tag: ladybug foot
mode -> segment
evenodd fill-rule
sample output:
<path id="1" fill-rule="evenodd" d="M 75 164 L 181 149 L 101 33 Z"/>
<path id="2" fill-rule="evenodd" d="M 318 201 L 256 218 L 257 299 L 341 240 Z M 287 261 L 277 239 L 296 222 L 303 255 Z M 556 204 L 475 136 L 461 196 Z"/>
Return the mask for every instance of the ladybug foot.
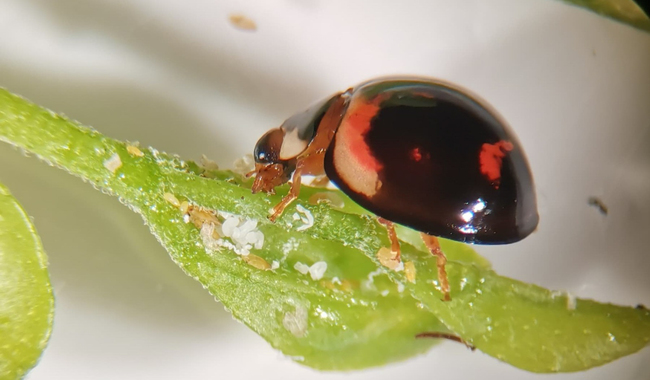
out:
<path id="1" fill-rule="evenodd" d="M 275 207 L 270 210 L 270 215 L 268 215 L 268 219 L 272 222 L 274 222 L 278 219 L 277 218 L 281 216 L 283 212 L 283 210 L 277 209 L 277 204 Z"/>
<path id="2" fill-rule="evenodd" d="M 296 171 L 294 175 L 294 181 L 290 185 L 290 189 L 288 194 L 284 196 L 280 203 L 273 207 L 269 220 L 275 222 L 277 218 L 281 216 L 286 207 L 290 205 L 298 196 L 301 183 L 301 179 L 300 172 Z"/>
<path id="3" fill-rule="evenodd" d="M 285 196 L 280 203 L 279 203 L 271 209 L 271 213 L 268 217 L 268 218 L 271 222 L 275 222 L 282 214 L 287 206 L 295 200 L 298 197 L 294 196 L 291 192 Z"/>

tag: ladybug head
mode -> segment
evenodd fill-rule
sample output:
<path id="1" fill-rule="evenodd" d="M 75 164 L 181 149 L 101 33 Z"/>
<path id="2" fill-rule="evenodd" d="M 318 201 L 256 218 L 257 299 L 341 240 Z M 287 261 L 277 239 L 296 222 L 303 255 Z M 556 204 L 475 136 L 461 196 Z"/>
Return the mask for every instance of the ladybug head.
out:
<path id="1" fill-rule="evenodd" d="M 270 130 L 259 139 L 254 150 L 254 158 L 256 162 L 256 178 L 252 188 L 253 194 L 262 191 L 272 194 L 274 188 L 287 182 L 295 170 L 298 158 L 307 148 L 316 136 L 318 127 L 331 105 L 338 101 L 339 106 L 335 109 L 340 111 L 345 102 L 340 93 L 316 103 L 304 111 L 296 114 L 285 120 L 280 127 Z M 333 116 L 338 116 L 335 121 L 337 126 L 341 115 L 335 112 Z"/>
<path id="2" fill-rule="evenodd" d="M 275 128 L 264 134 L 257 142 L 254 152 L 254 158 L 256 162 L 255 173 L 256 177 L 252 187 L 252 192 L 255 193 L 262 191 L 269 193 L 274 193 L 274 188 L 287 182 L 295 168 L 296 156 L 303 151 L 307 143 L 297 143 L 299 151 L 296 151 L 296 144 L 291 133 L 286 134 L 284 128 Z"/>

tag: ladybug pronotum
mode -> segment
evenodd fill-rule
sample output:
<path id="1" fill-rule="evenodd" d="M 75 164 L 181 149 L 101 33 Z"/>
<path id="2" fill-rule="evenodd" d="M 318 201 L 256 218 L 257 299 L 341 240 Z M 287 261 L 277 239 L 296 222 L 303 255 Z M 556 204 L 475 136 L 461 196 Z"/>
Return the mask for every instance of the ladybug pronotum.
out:
<path id="1" fill-rule="evenodd" d="M 270 219 L 275 220 L 298 195 L 302 175 L 325 175 L 355 202 L 379 217 L 379 222 L 387 227 L 395 257 L 399 262 L 399 246 L 392 222 L 407 226 L 419 231 L 426 245 L 437 258 L 439 281 L 446 300 L 450 299 L 445 266 L 446 260 L 436 237 L 477 244 L 506 244 L 522 240 L 537 228 L 538 217 L 532 176 L 524 153 L 519 142 L 501 117 L 484 102 L 453 85 L 438 80 L 415 78 L 391 78 L 372 80 L 336 94 L 289 118 L 278 128 L 271 130 L 261 137 L 255 148 L 256 177 L 251 191 L 272 193 L 275 187 L 286 182 L 293 176 L 289 193 L 274 208 Z"/>

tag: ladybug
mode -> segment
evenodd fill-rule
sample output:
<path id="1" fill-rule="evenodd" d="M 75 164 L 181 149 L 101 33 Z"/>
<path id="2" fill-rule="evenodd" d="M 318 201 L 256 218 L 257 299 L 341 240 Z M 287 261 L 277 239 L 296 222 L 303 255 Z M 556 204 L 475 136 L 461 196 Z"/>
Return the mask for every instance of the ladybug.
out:
<path id="1" fill-rule="evenodd" d="M 420 231 L 425 244 L 437 258 L 440 286 L 446 300 L 450 299 L 445 266 L 446 260 L 436 237 L 477 244 L 509 244 L 523 239 L 535 230 L 539 220 L 532 176 L 524 151 L 513 133 L 500 116 L 486 103 L 456 86 L 439 80 L 403 77 L 371 80 L 334 95 L 289 118 L 278 128 L 270 130 L 259 139 L 254 150 L 256 165 L 252 191 L 273 193 L 275 187 L 287 182 L 293 176 L 289 193 L 273 209 L 270 218 L 273 222 L 298 195 L 302 175 L 324 175 L 353 200 L 379 218 L 379 222 L 387 227 L 395 260 L 399 262 L 399 244 L 392 223 L 397 223 Z"/>

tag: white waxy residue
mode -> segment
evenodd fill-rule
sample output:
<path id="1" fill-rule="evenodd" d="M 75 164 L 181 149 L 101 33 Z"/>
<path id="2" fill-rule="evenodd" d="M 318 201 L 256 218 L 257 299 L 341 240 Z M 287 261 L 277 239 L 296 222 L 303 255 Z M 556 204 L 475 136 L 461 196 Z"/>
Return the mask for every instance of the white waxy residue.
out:
<path id="1" fill-rule="evenodd" d="M 255 161 L 251 153 L 244 156 L 234 161 L 233 167 L 233 171 L 241 175 L 245 175 L 254 170 L 255 168 Z"/>
<path id="2" fill-rule="evenodd" d="M 304 224 L 296 229 L 298 231 L 304 231 L 312 227 L 314 223 L 314 218 L 311 212 L 302 206 L 297 204 L 296 209 L 296 210 L 300 213 L 304 215 L 305 216 L 300 216 L 300 219 Z"/>
<path id="3" fill-rule="evenodd" d="M 576 296 L 568 292 L 560 291 L 553 291 L 551 292 L 551 296 L 552 298 L 561 297 L 566 297 L 566 306 L 567 310 L 575 310 L 577 305 L 576 304 Z"/>
<path id="4" fill-rule="evenodd" d="M 104 167 L 113 173 L 114 173 L 122 166 L 122 162 L 119 155 L 115 152 L 114 154 L 103 162 Z"/>
<path id="5" fill-rule="evenodd" d="M 262 249 L 264 242 L 264 235 L 261 231 L 257 230 L 257 220 L 253 219 L 246 219 L 242 220 L 239 216 L 229 215 L 223 223 L 221 229 L 224 236 L 230 238 L 235 248 L 235 252 L 241 255 L 247 255 L 251 249 Z"/>
<path id="6" fill-rule="evenodd" d="M 215 251 L 219 249 L 221 245 L 220 239 L 214 239 L 214 232 L 215 226 L 211 223 L 204 223 L 201 227 L 200 234 L 203 244 L 207 251 Z"/>
<path id="7" fill-rule="evenodd" d="M 572 294 L 567 292 L 566 295 L 567 305 L 567 309 L 570 310 L 575 310 L 577 305 L 576 304 L 576 297 Z"/>
<path id="8" fill-rule="evenodd" d="M 310 267 L 307 265 L 301 262 L 296 262 L 294 266 L 294 270 L 295 269 L 302 274 L 306 274 L 309 273 Z"/>
<path id="9" fill-rule="evenodd" d="M 287 242 L 284 243 L 282 247 L 282 251 L 284 256 L 284 258 L 291 252 L 295 250 L 299 247 L 300 243 L 294 238 L 290 238 Z"/>
<path id="10" fill-rule="evenodd" d="M 210 159 L 205 155 L 203 154 L 200 159 L 200 164 L 204 169 L 211 170 L 218 170 L 219 168 L 216 162 Z"/>
<path id="11" fill-rule="evenodd" d="M 311 275 L 312 280 L 319 280 L 323 278 L 323 276 L 327 269 L 327 263 L 323 261 L 321 261 L 314 263 L 309 269 L 310 277 Z"/>
<path id="12" fill-rule="evenodd" d="M 383 272 L 381 268 L 378 269 L 369 273 L 367 279 L 362 282 L 362 287 L 363 287 L 370 290 L 375 288 L 374 281 L 374 277 L 383 274 Z"/>
<path id="13" fill-rule="evenodd" d="M 285 313 L 283 320 L 283 326 L 295 336 L 297 337 L 301 337 L 305 335 L 307 328 L 307 323 L 308 315 L 307 310 L 303 307 L 297 306 L 294 312 L 289 312 Z"/>
<path id="14" fill-rule="evenodd" d="M 222 225 L 222 229 L 224 236 L 226 236 L 230 237 L 239 224 L 240 223 L 240 219 L 236 216 L 232 216 L 227 218 L 226 219 Z"/>
<path id="15" fill-rule="evenodd" d="M 294 264 L 294 269 L 301 273 L 301 274 L 305 275 L 309 273 L 310 277 L 315 281 L 322 279 L 328 267 L 327 263 L 323 261 L 319 261 L 310 266 L 309 266 L 299 261 Z"/>
<path id="16" fill-rule="evenodd" d="M 253 244 L 259 243 L 260 233 L 257 229 L 257 220 L 249 219 L 239 226 L 239 228 L 234 231 L 231 237 L 233 240 L 240 241 L 245 244 Z M 262 240 L 264 235 L 261 235 Z"/>

